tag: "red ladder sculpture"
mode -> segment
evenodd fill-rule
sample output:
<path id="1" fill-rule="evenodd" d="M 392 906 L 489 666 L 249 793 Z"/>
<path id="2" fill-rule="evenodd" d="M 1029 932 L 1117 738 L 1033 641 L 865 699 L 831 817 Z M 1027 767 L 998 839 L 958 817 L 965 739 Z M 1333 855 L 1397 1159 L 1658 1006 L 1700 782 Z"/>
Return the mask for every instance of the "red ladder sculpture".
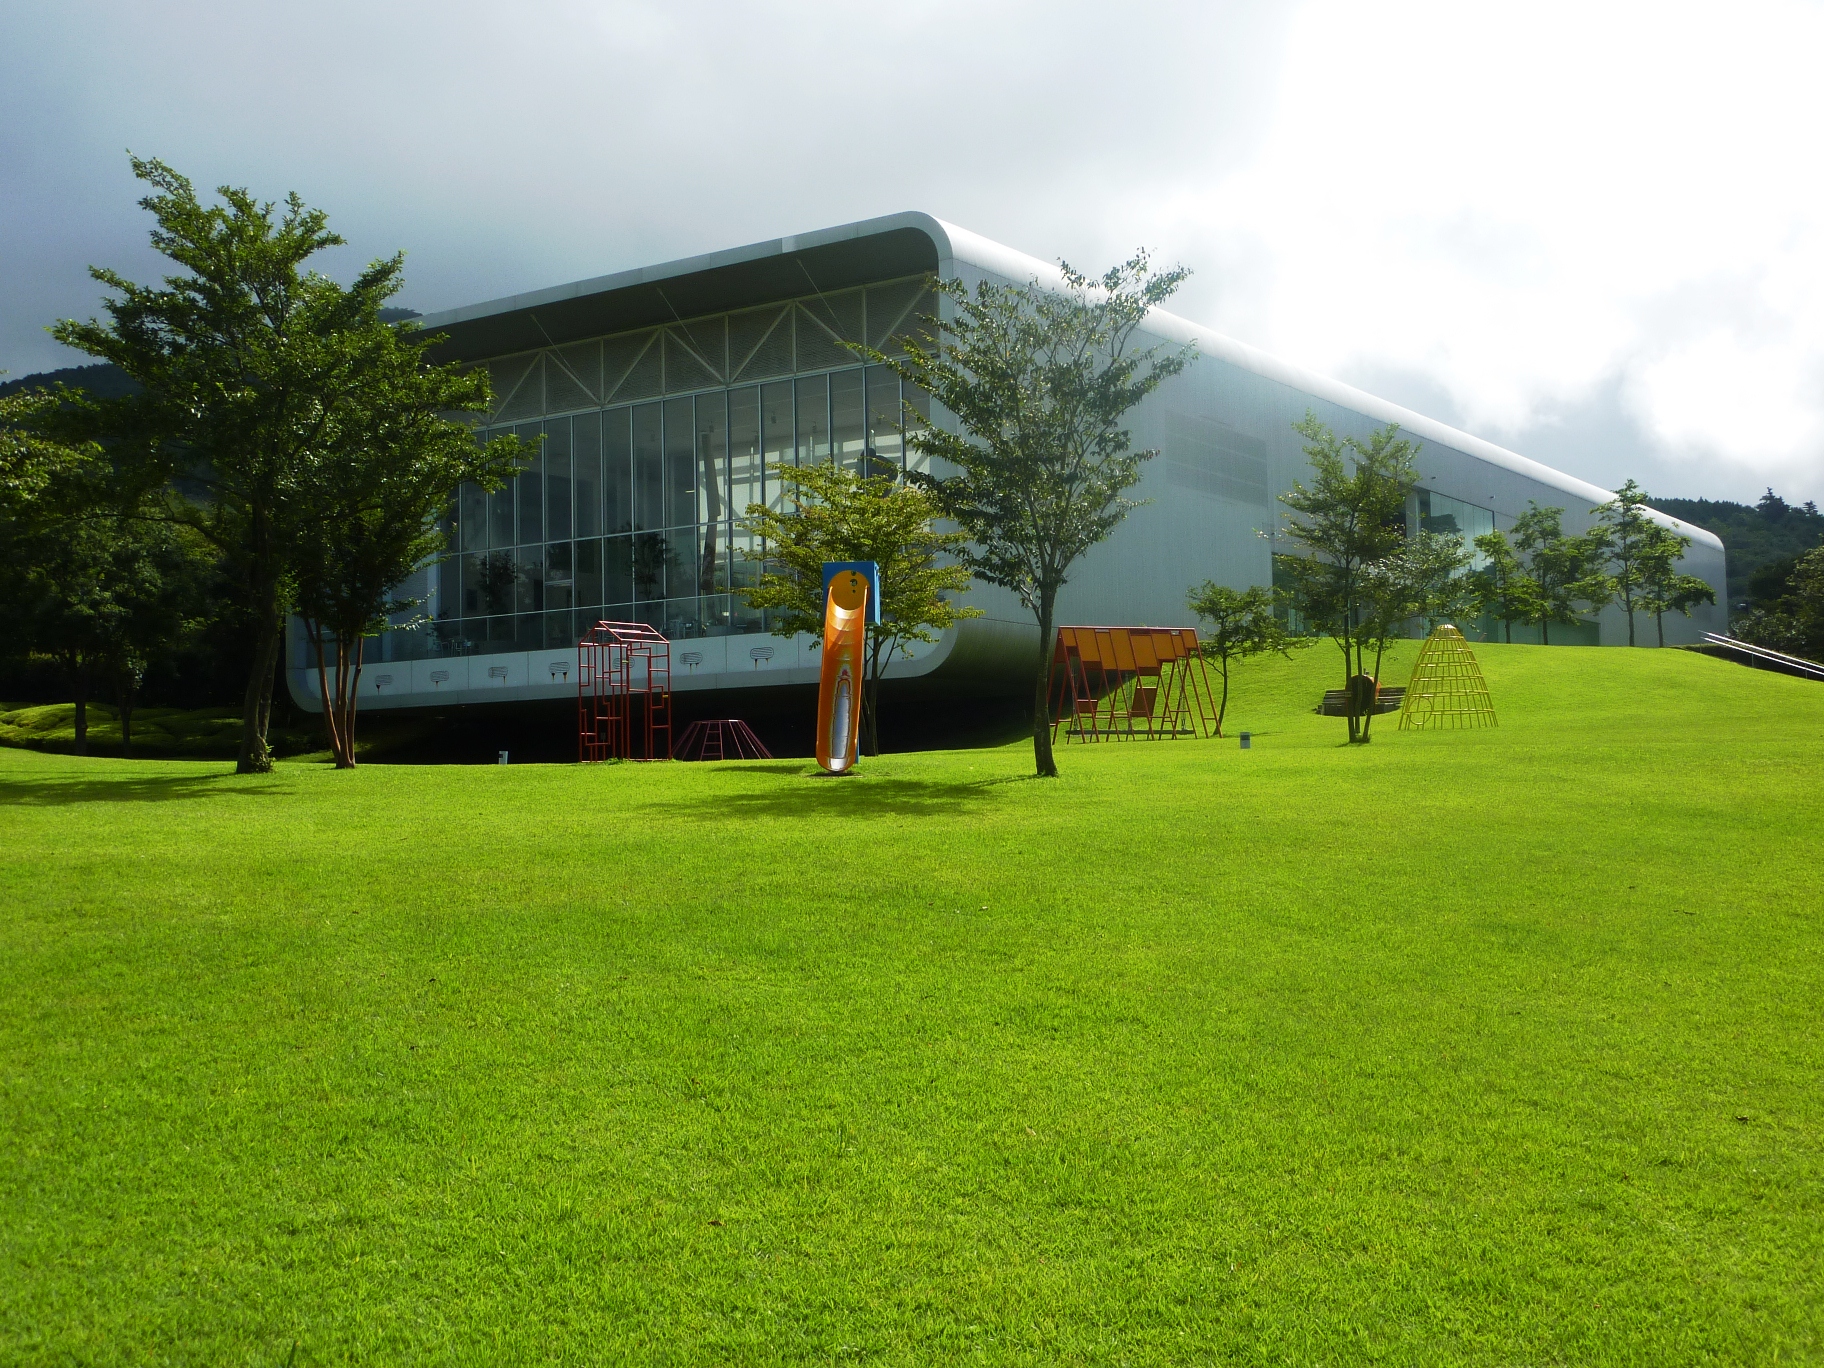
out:
<path id="1" fill-rule="evenodd" d="M 610 759 L 648 760 L 669 758 L 671 747 L 670 641 L 648 624 L 602 620 L 578 642 L 579 729 L 579 762 Z"/>

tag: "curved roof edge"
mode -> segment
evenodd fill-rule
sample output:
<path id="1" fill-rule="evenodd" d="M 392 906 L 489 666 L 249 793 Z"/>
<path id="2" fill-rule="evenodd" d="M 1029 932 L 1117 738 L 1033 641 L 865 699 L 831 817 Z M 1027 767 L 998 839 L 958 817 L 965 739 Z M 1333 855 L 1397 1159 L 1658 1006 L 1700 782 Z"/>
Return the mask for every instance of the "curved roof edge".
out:
<path id="1" fill-rule="evenodd" d="M 675 280 L 810 253 L 819 254 L 865 238 L 910 231 L 930 240 L 939 269 L 959 261 L 1004 278 L 1062 286 L 1058 264 L 1047 262 L 921 211 L 907 211 L 590 278 L 427 315 L 416 321 L 425 331 L 468 331 L 461 326 Z M 1612 500 L 1614 493 L 1508 449 L 1348 385 L 1296 366 L 1160 308 L 1149 315 L 1149 329 L 1167 340 L 1196 344 L 1198 349 L 1229 364 L 1379 420 L 1596 505 Z M 1708 531 L 1651 508 L 1656 520 L 1701 544 L 1721 551 L 1722 541 Z"/>

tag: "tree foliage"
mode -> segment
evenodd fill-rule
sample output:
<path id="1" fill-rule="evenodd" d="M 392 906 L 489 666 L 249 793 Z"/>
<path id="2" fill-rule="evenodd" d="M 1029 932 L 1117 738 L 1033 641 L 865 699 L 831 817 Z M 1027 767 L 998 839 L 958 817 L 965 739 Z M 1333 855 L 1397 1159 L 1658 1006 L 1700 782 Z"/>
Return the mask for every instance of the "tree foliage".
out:
<path id="1" fill-rule="evenodd" d="M 1303 554 L 1279 554 L 1275 566 L 1288 602 L 1310 629 L 1330 637 L 1342 651 L 1345 689 L 1352 677 L 1369 675 L 1371 654 L 1376 672 L 1386 643 L 1403 621 L 1390 616 L 1393 600 L 1409 597 L 1397 574 L 1369 570 L 1405 548 L 1407 499 L 1416 484 L 1416 447 L 1392 423 L 1365 438 L 1339 437 L 1310 411 L 1294 428 L 1303 436 L 1312 471 L 1308 482 L 1297 482 L 1281 497 L 1288 534 Z M 1347 717 L 1350 742 L 1368 741 L 1372 714 L 1360 715 L 1352 707 Z"/>
<path id="2" fill-rule="evenodd" d="M 1231 664 L 1261 654 L 1275 653 L 1289 657 L 1291 651 L 1309 644 L 1311 638 L 1292 634 L 1276 615 L 1274 592 L 1260 585 L 1241 591 L 1208 580 L 1188 590 L 1188 606 L 1209 627 L 1200 644 L 1203 656 L 1218 665 L 1221 683 L 1216 732 L 1220 736 L 1230 690 Z"/>
<path id="3" fill-rule="evenodd" d="M 1531 500 L 1527 510 L 1514 520 L 1513 545 L 1528 558 L 1531 611 L 1530 620 L 1540 628 L 1542 643 L 1548 644 L 1552 624 L 1572 625 L 1583 621 L 1587 613 L 1598 611 L 1610 592 L 1602 570 L 1605 542 L 1600 528 L 1583 535 L 1565 534 L 1562 525 L 1563 508 L 1541 506 Z"/>
<path id="4" fill-rule="evenodd" d="M 218 204 L 204 204 L 189 181 L 159 161 L 134 158 L 133 171 L 153 191 L 140 202 L 155 218 L 152 243 L 177 269 L 157 286 L 141 286 L 108 269 L 91 268 L 92 276 L 108 288 L 107 321 L 63 321 L 52 330 L 60 342 L 117 365 L 140 389 L 110 400 L 89 398 L 74 406 L 83 435 L 103 439 L 124 479 L 141 495 L 163 490 L 165 517 L 190 527 L 219 550 L 256 637 L 244 701 L 240 770 L 270 768 L 266 738 L 285 613 L 291 607 L 303 548 L 335 523 L 322 513 L 329 481 L 347 466 L 343 453 L 390 396 L 410 406 L 434 393 L 446 414 L 483 412 L 490 400 L 486 373 L 427 366 L 422 350 L 437 339 L 393 332 L 378 313 L 401 284 L 402 257 L 372 262 L 346 287 L 306 267 L 319 252 L 342 243 L 322 214 L 291 194 L 281 207 L 233 187 L 220 187 Z M 382 332 L 441 379 L 415 388 L 376 384 L 375 355 L 387 347 Z M 418 414 L 423 422 L 452 422 L 449 416 Z"/>
<path id="5" fill-rule="evenodd" d="M 932 643 L 958 619 L 980 615 L 980 609 L 956 606 L 950 596 L 967 591 L 972 577 L 967 567 L 953 560 L 967 538 L 962 532 L 937 532 L 938 504 L 930 489 L 904 480 L 897 472 L 866 474 L 829 464 L 806 467 L 777 466 L 771 473 L 789 490 L 784 511 L 755 502 L 746 508 L 746 529 L 764 539 L 766 569 L 758 584 L 740 591 L 750 606 L 770 610 L 774 634 L 822 633 L 824 606 L 822 566 L 829 561 L 873 561 L 880 567 L 882 621 L 868 628 L 869 656 L 862 723 L 866 754 L 878 754 L 879 681 L 884 670 L 908 642 Z"/>
<path id="6" fill-rule="evenodd" d="M 1057 596 L 1077 559 L 1109 535 L 1135 503 L 1125 497 L 1154 451 L 1134 449 L 1123 419 L 1139 401 L 1194 360 L 1194 347 L 1140 346 L 1136 337 L 1149 312 L 1169 299 L 1189 273 L 1183 267 L 1156 273 L 1144 251 L 1094 279 L 1061 262 L 1062 288 L 1039 283 L 979 283 L 972 293 L 960 280 L 939 282 L 940 316 L 929 320 L 935 340 L 910 342 L 904 358 L 867 353 L 925 391 L 956 420 L 954 432 L 937 423 L 908 435 L 908 446 L 932 461 L 933 474 L 913 476 L 931 490 L 940 511 L 968 536 L 958 555 L 976 578 L 1010 589 L 1036 617 L 1039 633 L 1032 690 L 1035 769 L 1040 776 L 1056 775 L 1046 698 Z"/>

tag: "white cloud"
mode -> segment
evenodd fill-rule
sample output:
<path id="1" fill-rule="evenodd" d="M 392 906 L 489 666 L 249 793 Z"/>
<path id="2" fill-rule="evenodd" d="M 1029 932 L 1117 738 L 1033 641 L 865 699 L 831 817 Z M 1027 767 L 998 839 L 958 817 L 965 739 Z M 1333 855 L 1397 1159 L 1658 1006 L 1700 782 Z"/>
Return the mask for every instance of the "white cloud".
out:
<path id="1" fill-rule="evenodd" d="M 1824 180 L 1816 172 L 1824 99 L 1814 60 L 1824 48 L 1824 14 L 1814 5 L 1748 2 L 1724 6 L 1541 4 L 1502 8 L 1454 3 L 1309 5 L 1292 25 L 1272 128 L 1248 167 L 1172 203 L 1186 253 L 1250 263 L 1249 279 L 1226 291 L 1225 310 L 1266 346 L 1326 372 L 1412 371 L 1435 379 L 1473 428 L 1511 435 L 1618 381 L 1626 406 L 1671 462 L 1734 465 L 1817 489 L 1824 448 Z"/>

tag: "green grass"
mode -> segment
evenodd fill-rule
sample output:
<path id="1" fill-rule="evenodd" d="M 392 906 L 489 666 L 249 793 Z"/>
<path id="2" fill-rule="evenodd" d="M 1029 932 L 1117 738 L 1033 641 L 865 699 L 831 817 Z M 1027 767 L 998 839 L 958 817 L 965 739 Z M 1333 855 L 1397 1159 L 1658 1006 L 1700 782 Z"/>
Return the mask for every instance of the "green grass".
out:
<path id="1" fill-rule="evenodd" d="M 1682 652 L 1478 647 L 1503 723 L 1492 732 L 1400 734 L 1383 718 L 1368 748 L 1339 747 L 1342 723 L 1305 712 L 1334 672 L 1328 648 L 1245 672 L 1231 718 L 1257 741 L 1068 748 L 1057 783 L 1027 780 L 1028 749 L 891 756 L 835 781 L 802 764 L 333 769 L 296 762 L 244 779 L 218 765 L 0 756 L 0 1362 L 244 1364 L 409 1362 L 1727 1364 L 1824 1360 L 1822 687 Z"/>

